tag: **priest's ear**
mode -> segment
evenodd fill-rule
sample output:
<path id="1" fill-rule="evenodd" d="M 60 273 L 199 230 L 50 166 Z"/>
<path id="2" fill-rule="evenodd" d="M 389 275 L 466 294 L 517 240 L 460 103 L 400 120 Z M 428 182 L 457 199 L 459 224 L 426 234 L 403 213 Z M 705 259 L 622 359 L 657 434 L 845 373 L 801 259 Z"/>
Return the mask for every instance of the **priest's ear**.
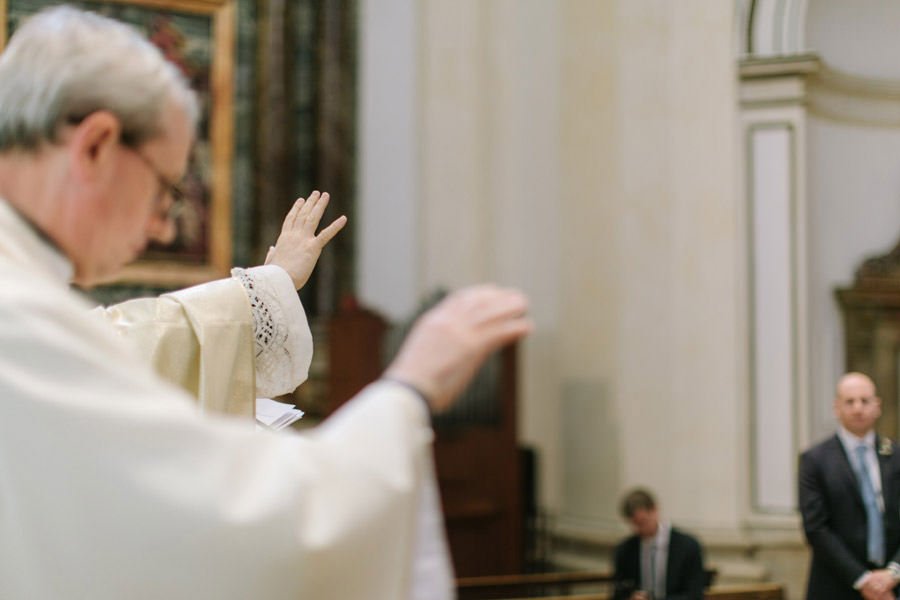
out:
<path id="1" fill-rule="evenodd" d="M 115 176 L 116 157 L 121 138 L 121 123 L 113 113 L 105 110 L 93 112 L 73 126 L 65 142 L 68 148 L 72 173 L 81 183 L 88 185 L 106 183 L 106 180 Z"/>

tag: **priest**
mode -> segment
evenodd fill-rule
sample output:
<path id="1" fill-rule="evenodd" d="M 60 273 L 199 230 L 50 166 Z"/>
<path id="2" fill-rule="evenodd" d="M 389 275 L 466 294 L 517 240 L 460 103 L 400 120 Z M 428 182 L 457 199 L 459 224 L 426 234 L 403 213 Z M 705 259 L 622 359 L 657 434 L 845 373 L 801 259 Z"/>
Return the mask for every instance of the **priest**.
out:
<path id="1" fill-rule="evenodd" d="M 246 414 L 251 391 L 285 392 L 303 380 L 313 346 L 295 291 L 306 280 L 323 246 L 344 224 L 343 218 L 315 233 L 328 198 L 316 193 L 294 206 L 266 267 L 235 272 L 230 280 L 94 313 L 68 288 L 71 281 L 85 288 L 112 277 L 151 241 L 167 242 L 173 235 L 171 209 L 187 164 L 197 119 L 197 100 L 176 69 L 134 30 L 109 19 L 66 6 L 43 11 L 19 27 L 0 57 L 0 598 L 384 599 L 447 598 L 453 594 L 431 464 L 429 412 L 446 409 L 489 353 L 529 332 L 526 299 L 517 291 L 486 285 L 456 291 L 419 321 L 385 374 L 309 435 L 255 432 L 239 414 Z"/>

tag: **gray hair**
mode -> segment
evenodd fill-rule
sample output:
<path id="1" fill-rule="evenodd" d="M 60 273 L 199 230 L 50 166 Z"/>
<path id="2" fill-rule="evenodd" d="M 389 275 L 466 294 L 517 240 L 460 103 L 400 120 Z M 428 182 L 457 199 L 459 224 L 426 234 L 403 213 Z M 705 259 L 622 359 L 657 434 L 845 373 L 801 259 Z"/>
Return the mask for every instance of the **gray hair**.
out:
<path id="1" fill-rule="evenodd" d="M 199 109 L 196 96 L 179 70 L 163 57 L 162 53 L 136 30 L 125 24 L 103 16 L 66 6 L 58 6 L 40 12 L 28 19 L 13 35 L 6 49 L 0 56 L 0 152 L 17 149 L 36 152 L 43 143 L 56 143 L 61 126 L 78 122 L 97 110 L 108 110 L 121 121 L 123 142 L 135 146 L 160 134 L 163 107 L 170 100 L 185 111 L 193 124 L 197 121 Z"/>

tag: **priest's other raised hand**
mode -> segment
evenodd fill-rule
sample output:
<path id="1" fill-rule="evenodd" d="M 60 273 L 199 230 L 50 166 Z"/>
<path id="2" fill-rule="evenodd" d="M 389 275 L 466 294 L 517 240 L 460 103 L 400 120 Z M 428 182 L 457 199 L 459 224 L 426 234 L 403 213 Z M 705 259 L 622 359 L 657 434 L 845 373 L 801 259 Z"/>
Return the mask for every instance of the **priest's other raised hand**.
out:
<path id="1" fill-rule="evenodd" d="M 470 380 L 490 353 L 524 336 L 532 330 L 532 323 L 527 314 L 528 300 L 520 291 L 487 284 L 462 289 L 450 295 L 421 317 L 408 336 L 395 359 L 386 372 L 386 377 L 410 384 L 424 395 L 433 411 L 439 412 L 448 408 Z"/>

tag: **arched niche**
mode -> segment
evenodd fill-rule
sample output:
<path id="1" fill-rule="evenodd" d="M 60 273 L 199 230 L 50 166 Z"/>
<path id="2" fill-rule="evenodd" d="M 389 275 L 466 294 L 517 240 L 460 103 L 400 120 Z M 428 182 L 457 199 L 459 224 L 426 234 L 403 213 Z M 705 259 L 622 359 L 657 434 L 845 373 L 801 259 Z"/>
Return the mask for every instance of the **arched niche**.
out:
<path id="1" fill-rule="evenodd" d="M 805 39 L 807 10 L 807 0 L 736 0 L 738 36 L 740 46 L 738 54 L 744 57 L 760 58 L 801 54 L 807 51 Z"/>

